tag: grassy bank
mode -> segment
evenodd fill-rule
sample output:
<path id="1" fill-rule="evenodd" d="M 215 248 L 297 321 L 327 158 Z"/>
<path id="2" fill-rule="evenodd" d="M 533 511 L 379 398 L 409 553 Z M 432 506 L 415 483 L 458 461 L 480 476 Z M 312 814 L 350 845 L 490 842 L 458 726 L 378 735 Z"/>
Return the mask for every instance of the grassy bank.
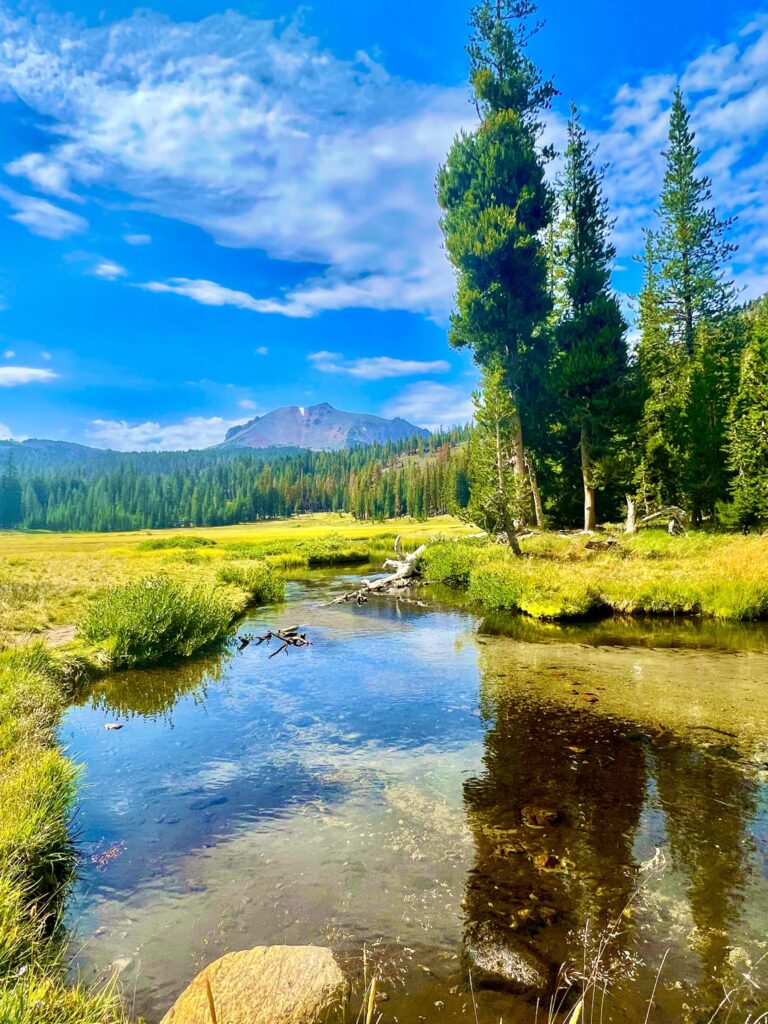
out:
<path id="1" fill-rule="evenodd" d="M 40 644 L 18 651 L 0 653 L 0 889 L 0 1020 L 5 1024 L 116 1024 L 123 1019 L 118 1001 L 110 991 L 94 994 L 79 986 L 65 986 L 65 938 L 61 926 L 62 907 L 74 866 L 74 853 L 68 834 L 69 817 L 76 790 L 77 770 L 55 745 L 54 730 L 68 696 L 65 676 L 51 654 Z"/>
<path id="2" fill-rule="evenodd" d="M 244 608 L 250 600 L 252 563 L 263 561 L 277 570 L 311 566 L 360 564 L 391 555 L 394 538 L 399 532 L 410 549 L 434 533 L 458 537 L 470 531 L 449 516 L 430 521 L 429 526 L 408 520 L 378 524 L 361 524 L 344 515 L 303 516 L 283 522 L 219 528 L 110 534 L 0 533 L 0 646 L 21 643 L 41 634 L 56 642 L 67 639 L 66 628 L 72 629 L 107 587 L 129 583 L 145 577 L 162 575 L 224 592 L 235 607 Z"/>
<path id="3" fill-rule="evenodd" d="M 585 536 L 536 535 L 523 542 L 524 557 L 518 560 L 506 548 L 477 539 L 449 540 L 430 546 L 425 559 L 425 573 L 430 581 L 462 586 L 471 600 L 487 610 L 510 609 L 541 619 L 585 618 L 605 614 L 699 616 L 728 620 L 768 619 L 768 536 L 738 536 L 697 533 L 684 537 L 670 537 L 664 531 L 649 530 L 635 536 L 623 538 L 611 549 L 588 548 L 593 539 Z"/>

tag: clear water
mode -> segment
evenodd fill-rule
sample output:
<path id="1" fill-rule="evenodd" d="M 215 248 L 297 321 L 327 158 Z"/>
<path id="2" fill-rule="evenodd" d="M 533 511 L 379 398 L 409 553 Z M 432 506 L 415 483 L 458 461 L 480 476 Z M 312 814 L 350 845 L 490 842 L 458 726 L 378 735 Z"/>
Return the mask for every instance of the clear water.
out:
<path id="1" fill-rule="evenodd" d="M 60 736 L 85 773 L 75 825 L 83 858 L 68 921 L 74 931 L 73 970 L 90 980 L 117 971 L 136 1012 L 155 1024 L 199 968 L 225 952 L 261 944 L 332 944 L 357 972 L 364 948 L 386 978 L 383 1021 L 474 1020 L 464 948 L 479 940 L 527 950 L 549 964 L 582 959 L 583 940 L 620 921 L 605 961 L 614 983 L 602 1011 L 603 1021 L 642 1021 L 665 953 L 651 1021 L 707 1021 L 726 990 L 737 989 L 733 1022 L 768 1006 L 768 995 L 742 979 L 747 972 L 760 981 L 768 922 L 768 636 L 764 630 L 656 623 L 542 627 L 502 616 L 481 621 L 444 593 L 428 594 L 429 608 L 381 600 L 363 606 L 327 606 L 328 599 L 349 586 L 352 578 L 320 571 L 291 584 L 286 606 L 252 612 L 240 632 L 302 623 L 313 646 L 268 658 L 272 650 L 251 644 L 245 651 L 107 679 L 67 713 Z M 477 985 L 475 995 L 479 1024 L 534 1021 L 536 1008 L 525 997 Z M 532 828 L 531 808 L 557 811 L 556 824 Z M 667 862 L 662 871 L 638 870 L 660 847 Z"/>

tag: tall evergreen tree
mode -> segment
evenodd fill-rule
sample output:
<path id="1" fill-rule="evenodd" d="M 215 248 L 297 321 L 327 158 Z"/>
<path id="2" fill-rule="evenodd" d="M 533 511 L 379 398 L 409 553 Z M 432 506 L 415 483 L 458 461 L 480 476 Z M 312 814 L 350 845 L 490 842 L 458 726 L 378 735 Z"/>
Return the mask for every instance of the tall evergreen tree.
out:
<path id="1" fill-rule="evenodd" d="M 764 296 L 748 313 L 749 342 L 743 354 L 739 384 L 731 413 L 728 440 L 728 452 L 734 476 L 732 487 L 735 517 L 744 527 L 755 526 L 765 528 L 768 524 L 768 296 Z"/>
<path id="2" fill-rule="evenodd" d="M 638 322 L 640 338 L 637 350 L 637 361 L 642 411 L 639 430 L 640 449 L 637 464 L 636 494 L 646 511 L 663 504 L 676 504 L 681 501 L 680 488 L 684 463 L 685 411 L 688 403 L 689 379 L 688 359 L 683 345 L 672 340 L 669 331 L 656 255 L 657 245 L 654 233 L 647 230 L 645 251 L 642 258 L 643 272 L 642 288 L 639 298 Z"/>
<path id="3" fill-rule="evenodd" d="M 481 125 L 475 131 L 458 136 L 437 179 L 437 198 L 444 213 L 441 222 L 447 254 L 458 273 L 456 308 L 451 323 L 450 338 L 452 345 L 472 347 L 480 367 L 500 365 L 514 401 L 511 413 L 514 438 L 514 470 L 522 482 L 526 471 L 522 426 L 541 383 L 546 356 L 546 337 L 539 329 L 549 313 L 550 303 L 542 236 L 551 219 L 553 197 L 543 171 L 549 153 L 540 149 L 541 118 L 555 91 L 527 54 L 528 20 L 537 8 L 526 0 L 484 0 L 472 12 L 473 33 L 469 47 L 472 90 Z"/>
<path id="4" fill-rule="evenodd" d="M 8 454 L 4 470 L 0 480 L 0 528 L 13 529 L 21 523 L 23 518 L 22 501 L 22 488 L 18 472 L 14 463 L 12 455 Z"/>
<path id="5" fill-rule="evenodd" d="M 515 448 L 516 410 L 506 382 L 504 370 L 498 362 L 492 362 L 483 369 L 482 390 L 473 395 L 475 410 L 475 424 L 470 436 L 468 466 L 470 493 L 468 506 L 458 514 L 491 534 L 505 533 L 514 554 L 521 555 L 517 532 L 527 500 L 524 484 L 515 470 Z"/>
<path id="6" fill-rule="evenodd" d="M 726 278 L 725 265 L 736 248 L 726 237 L 731 221 L 719 219 L 715 210 L 710 204 L 712 199 L 711 179 L 698 173 L 700 154 L 680 87 L 675 91 L 671 112 L 665 175 L 659 210 L 660 223 L 657 241 L 661 291 L 672 340 L 681 343 L 689 355 L 693 353 L 697 323 L 703 320 L 718 319 L 731 310 L 734 302 L 734 287 Z"/>
<path id="7" fill-rule="evenodd" d="M 611 273 L 616 251 L 609 238 L 612 226 L 602 188 L 604 170 L 595 166 L 594 159 L 596 148 L 590 145 L 576 109 L 572 106 L 568 129 L 568 143 L 560 195 L 564 223 L 560 253 L 565 308 L 555 331 L 557 343 L 552 376 L 562 413 L 571 432 L 578 438 L 583 492 L 584 530 L 594 530 L 596 523 L 596 460 L 608 450 L 615 427 L 621 415 L 621 394 L 627 379 L 626 325 L 617 299 L 611 288 Z"/>

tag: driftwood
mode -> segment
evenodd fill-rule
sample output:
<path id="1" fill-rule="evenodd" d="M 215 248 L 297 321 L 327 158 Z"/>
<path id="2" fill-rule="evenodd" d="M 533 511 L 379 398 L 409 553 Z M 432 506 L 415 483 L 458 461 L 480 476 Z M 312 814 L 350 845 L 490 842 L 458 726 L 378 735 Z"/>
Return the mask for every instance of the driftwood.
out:
<path id="1" fill-rule="evenodd" d="M 331 601 L 332 605 L 351 602 L 353 601 L 359 605 L 365 604 L 371 594 L 386 594 L 403 590 L 413 586 L 418 560 L 424 553 L 426 549 L 425 545 L 420 546 L 417 550 L 405 556 L 401 554 L 400 539 L 399 535 L 395 540 L 394 548 L 397 559 L 386 559 L 382 568 L 391 568 L 395 571 L 386 576 L 373 581 L 364 579 L 358 589 L 346 593 Z"/>
<path id="2" fill-rule="evenodd" d="M 667 530 L 670 535 L 687 534 L 686 525 L 690 520 L 687 511 L 677 506 L 665 506 L 639 519 L 637 517 L 637 501 L 630 496 L 626 496 L 627 514 L 624 530 L 627 534 L 637 533 L 640 527 L 648 525 L 660 519 L 668 519 Z"/>
<path id="3" fill-rule="evenodd" d="M 273 639 L 278 641 L 281 645 L 269 655 L 270 659 L 283 652 L 287 652 L 288 647 L 305 647 L 311 644 L 306 634 L 299 632 L 300 626 L 275 630 L 270 630 L 263 636 L 255 636 L 251 634 L 244 634 L 238 638 L 238 652 L 242 652 L 251 642 L 255 641 L 257 647 L 263 643 L 270 644 Z"/>

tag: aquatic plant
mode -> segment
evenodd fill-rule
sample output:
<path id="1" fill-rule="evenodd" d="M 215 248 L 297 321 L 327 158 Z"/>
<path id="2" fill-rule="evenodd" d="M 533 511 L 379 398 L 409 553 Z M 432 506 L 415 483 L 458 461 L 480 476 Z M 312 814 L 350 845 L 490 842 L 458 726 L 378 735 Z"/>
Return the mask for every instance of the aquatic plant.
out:
<path id="1" fill-rule="evenodd" d="M 187 585 L 167 576 L 151 576 L 120 586 L 108 589 L 92 606 L 78 627 L 78 638 L 101 649 L 112 667 L 145 666 L 169 656 L 188 656 L 228 636 L 232 630 L 233 608 L 222 594 L 202 585 Z"/>

